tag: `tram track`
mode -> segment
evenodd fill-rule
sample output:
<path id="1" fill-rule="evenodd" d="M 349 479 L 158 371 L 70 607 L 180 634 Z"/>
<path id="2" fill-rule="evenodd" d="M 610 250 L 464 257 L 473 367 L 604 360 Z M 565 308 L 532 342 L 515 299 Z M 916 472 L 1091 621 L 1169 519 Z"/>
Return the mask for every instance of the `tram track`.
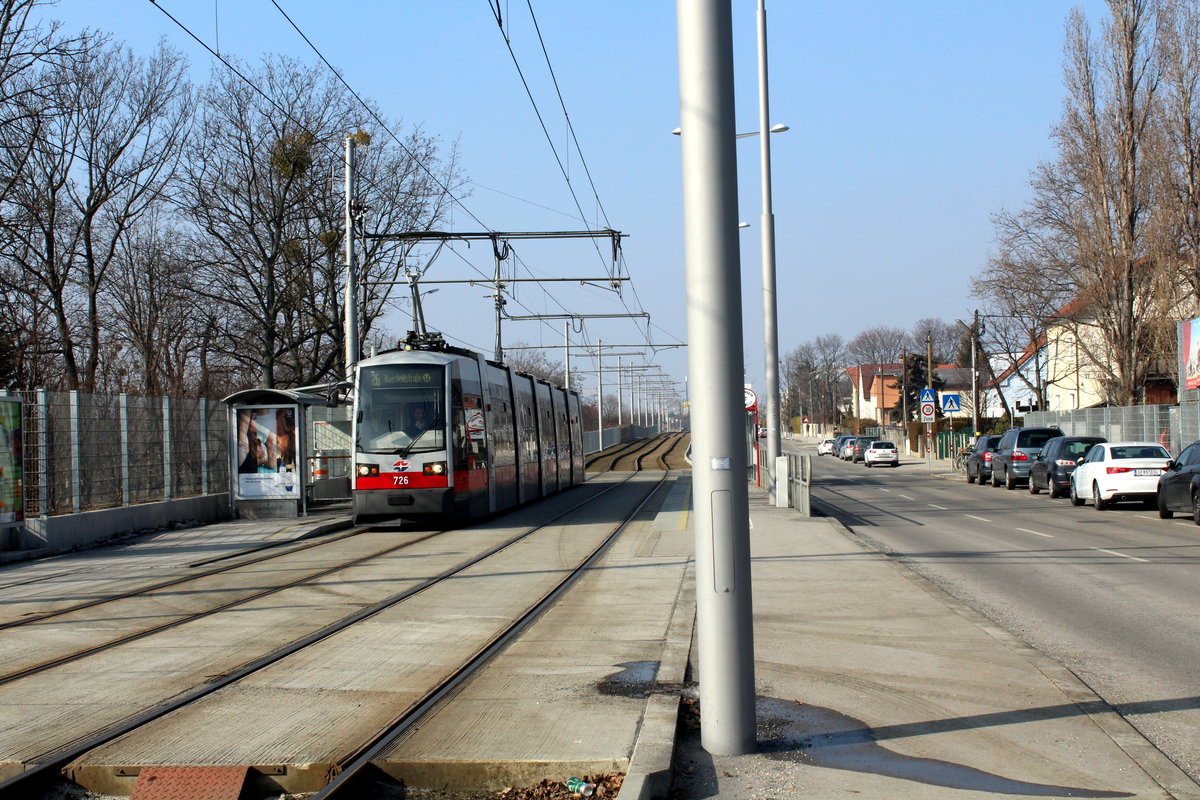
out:
<path id="1" fill-rule="evenodd" d="M 355 779 L 368 768 L 377 756 L 391 746 L 411 728 L 436 710 L 437 706 L 459 686 L 480 670 L 531 625 L 600 560 L 620 534 L 636 519 L 646 505 L 666 483 L 669 473 L 664 463 L 663 475 L 585 559 L 515 621 L 493 638 L 472 658 L 440 684 L 430 690 L 425 697 L 398 716 L 395 721 L 370 742 L 364 745 L 315 796 L 312 800 L 329 800 L 333 798 L 351 797 Z"/>
<path id="2" fill-rule="evenodd" d="M 253 557 L 198 572 L 185 574 L 125 591 L 106 595 L 71 605 L 0 622 L 0 631 L 31 625 L 107 604 L 147 595 L 151 593 L 173 588 L 178 588 L 186 584 L 290 555 L 313 548 L 328 546 L 367 531 L 368 527 L 360 526 L 347 531 L 318 539 L 285 542 L 274 542 L 214 558 L 185 565 L 189 569 L 257 553 L 267 553 L 258 557 Z"/>
<path id="3" fill-rule="evenodd" d="M 146 698 L 144 711 L 104 722 L 88 733 L 64 732 L 65 741 L 23 762 L 23 771 L 0 783 L 0 793 L 46 780 L 57 770 L 89 751 L 161 719 L 172 712 L 199 701 L 260 671 L 354 626 L 454 577 L 543 530 L 624 485 L 635 476 L 630 475 L 577 503 L 551 518 L 530 527 L 440 572 L 293 641 L 225 671 L 218 677 L 196 676 L 199 683 L 188 690 L 170 697 Z M 73 655 L 62 661 L 8 676 L 3 682 L 13 684 L 13 689 L 19 690 L 21 679 L 35 673 L 47 673 L 43 678 L 52 678 L 54 666 L 82 660 L 105 650 L 119 651 L 121 645 L 146 638 L 167 628 L 179 628 L 196 617 L 132 636 L 121 641 Z M 577 567 L 572 575 L 586 569 L 638 511 L 634 510 L 593 554 L 592 560 Z M 249 597 L 208 611 L 201 616 L 212 616 L 252 601 Z M 665 471 L 663 477 L 638 505 L 640 510 L 666 478 Z M 418 543 L 413 541 L 388 549 L 390 553 Z M 315 575 L 296 582 L 295 588 L 314 581 Z M 325 571 L 347 570 L 350 564 L 340 564 Z M 554 601 L 548 594 L 534 608 Z M 538 612 L 532 610 L 521 618 L 532 620 Z M 370 560 L 373 556 L 363 556 L 354 563 Z M 422 538 L 427 539 L 446 532 L 439 531 Z M 385 557 L 388 553 L 380 553 L 373 558 Z M 251 560 L 256 565 L 263 559 Z"/>

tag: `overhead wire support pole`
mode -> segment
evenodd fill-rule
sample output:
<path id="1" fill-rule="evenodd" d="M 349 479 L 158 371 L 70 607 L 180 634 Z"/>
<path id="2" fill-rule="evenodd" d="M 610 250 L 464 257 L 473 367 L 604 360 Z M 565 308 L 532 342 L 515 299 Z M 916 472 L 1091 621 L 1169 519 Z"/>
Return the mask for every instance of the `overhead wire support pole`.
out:
<path id="1" fill-rule="evenodd" d="M 758 0 L 757 26 L 758 50 L 759 127 L 762 206 L 761 242 L 764 343 L 764 371 L 765 383 L 767 448 L 766 471 L 769 505 L 775 505 L 776 485 L 775 463 L 781 452 L 780 413 L 780 399 L 776 281 L 775 228 L 772 201 L 768 84 L 768 71 L 765 0 Z"/>
<path id="2" fill-rule="evenodd" d="M 686 287 L 691 395 L 703 399 L 692 406 L 693 452 L 693 518 L 702 747 L 712 754 L 735 755 L 756 751 L 754 659 L 746 447 L 744 426 L 741 294 L 737 230 L 737 203 L 731 6 L 728 0 L 677 0 L 677 13 Z"/>
<path id="3" fill-rule="evenodd" d="M 352 379 L 354 367 L 359 359 L 357 298 L 354 225 L 355 163 L 356 135 L 351 135 L 346 137 L 345 148 L 345 194 L 344 205 L 346 281 L 344 302 L 345 376 L 347 380 Z"/>

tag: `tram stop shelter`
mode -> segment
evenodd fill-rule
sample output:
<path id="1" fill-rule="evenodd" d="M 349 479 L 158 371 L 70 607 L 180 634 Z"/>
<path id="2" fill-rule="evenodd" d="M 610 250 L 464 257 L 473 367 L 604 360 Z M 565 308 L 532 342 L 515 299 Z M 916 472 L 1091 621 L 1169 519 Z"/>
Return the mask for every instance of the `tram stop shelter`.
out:
<path id="1" fill-rule="evenodd" d="M 257 388 L 237 392 L 223 399 L 229 408 L 230 494 L 232 516 L 236 518 L 272 518 L 305 516 L 314 495 L 319 499 L 332 499 L 340 495 L 340 483 L 345 483 L 344 496 L 349 497 L 349 479 L 328 479 L 328 460 L 323 452 L 314 451 L 310 433 L 318 411 L 327 411 L 326 396 L 294 390 Z M 329 420 L 320 420 L 319 424 L 329 426 Z M 330 483 L 339 484 L 331 492 Z"/>

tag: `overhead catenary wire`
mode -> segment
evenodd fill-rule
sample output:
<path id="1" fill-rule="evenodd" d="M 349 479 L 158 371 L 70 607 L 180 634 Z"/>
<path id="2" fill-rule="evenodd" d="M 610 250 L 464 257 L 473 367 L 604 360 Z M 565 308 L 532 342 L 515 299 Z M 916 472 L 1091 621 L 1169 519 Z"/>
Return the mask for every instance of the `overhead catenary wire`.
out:
<path id="1" fill-rule="evenodd" d="M 494 7 L 489 0 L 489 8 L 494 15 L 509 54 L 544 135 L 566 184 L 573 201 L 581 217 L 586 220 L 587 216 L 584 211 L 559 151 L 553 140 L 541 111 L 511 43 L 511 38 L 504 31 L 503 23 L 499 8 L 499 0 Z M 593 242 L 598 257 L 607 265 L 597 243 Z M 568 127 L 572 127 L 564 103 L 563 108 Z M 592 188 L 598 202 L 600 202 L 593 183 Z M 591 177 L 585 166 L 585 171 L 590 182 Z M 539 41 L 543 41 L 539 30 L 538 35 Z M 546 50 L 543 42 L 542 47 L 545 54 Z M 549 57 L 547 53 L 547 63 L 549 66 Z M 534 18 L 535 29 L 538 27 Z M 559 100 L 563 101 L 559 92 Z M 571 135 L 574 139 L 573 127 Z M 578 151 L 578 143 L 576 139 L 576 147 Z M 553 70 L 551 66 L 551 74 L 553 77 Z M 557 79 L 555 85 L 557 91 Z M 532 16 L 532 5 L 530 11 Z"/>

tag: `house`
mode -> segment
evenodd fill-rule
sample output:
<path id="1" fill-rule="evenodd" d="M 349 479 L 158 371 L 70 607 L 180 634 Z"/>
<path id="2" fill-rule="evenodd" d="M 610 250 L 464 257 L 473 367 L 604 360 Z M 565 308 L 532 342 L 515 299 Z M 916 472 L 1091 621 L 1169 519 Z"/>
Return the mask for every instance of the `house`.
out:
<path id="1" fill-rule="evenodd" d="M 900 421 L 901 411 L 896 408 L 901 405 L 902 365 L 897 362 L 885 364 L 867 364 L 846 368 L 851 384 L 851 400 L 849 412 L 859 418 L 873 419 L 881 424 L 892 424 Z M 946 383 L 939 392 L 939 408 L 941 408 L 941 394 L 959 394 L 963 411 L 969 415 L 972 407 L 970 403 L 971 385 L 970 369 L 950 364 L 936 366 L 937 376 Z M 918 418 L 918 409 L 909 408 L 909 416 L 913 419 Z"/>

